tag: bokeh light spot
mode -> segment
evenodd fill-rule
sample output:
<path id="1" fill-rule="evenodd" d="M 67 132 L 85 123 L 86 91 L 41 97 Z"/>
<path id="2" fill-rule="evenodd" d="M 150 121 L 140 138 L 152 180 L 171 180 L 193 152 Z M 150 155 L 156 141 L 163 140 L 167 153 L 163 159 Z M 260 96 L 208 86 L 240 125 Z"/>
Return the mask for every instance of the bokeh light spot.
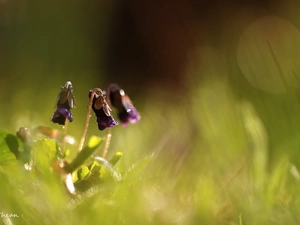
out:
<path id="1" fill-rule="evenodd" d="M 283 93 L 289 90 L 293 90 L 299 87 L 300 81 L 300 32 L 296 27 L 286 20 L 275 16 L 266 16 L 255 21 L 246 28 L 239 41 L 237 51 L 237 58 L 238 64 L 243 74 L 252 85 L 264 91 L 272 93 Z"/>

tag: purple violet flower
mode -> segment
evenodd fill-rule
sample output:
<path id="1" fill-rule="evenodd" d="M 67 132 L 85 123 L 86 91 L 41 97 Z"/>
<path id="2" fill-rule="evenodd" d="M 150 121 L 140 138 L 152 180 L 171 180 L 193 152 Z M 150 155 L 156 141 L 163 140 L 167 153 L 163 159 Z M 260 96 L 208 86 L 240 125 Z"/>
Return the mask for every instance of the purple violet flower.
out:
<path id="1" fill-rule="evenodd" d="M 95 93 L 93 99 L 93 101 L 92 108 L 97 118 L 96 121 L 98 125 L 98 129 L 102 131 L 103 130 L 106 128 L 112 127 L 118 124 L 114 119 L 110 113 L 111 110 L 108 105 L 103 95 L 100 95 Z M 90 98 L 93 91 L 93 90 L 90 90 L 89 95 Z"/>
<path id="2" fill-rule="evenodd" d="M 66 105 L 66 106 L 61 105 L 54 113 L 53 118 L 52 116 L 51 120 L 53 123 L 57 123 L 61 125 L 65 125 L 65 122 L 67 118 L 71 123 L 73 121 L 72 114 L 70 110 L 69 106 Z"/>
<path id="3" fill-rule="evenodd" d="M 64 126 L 67 118 L 71 123 L 73 120 L 72 114 L 70 109 L 76 106 L 76 103 L 75 98 L 73 94 L 73 89 L 72 84 L 69 80 L 62 88 L 61 86 L 61 90 L 58 96 L 56 104 L 56 108 L 57 108 L 52 117 L 51 120 L 53 123 L 57 123 Z"/>
<path id="4" fill-rule="evenodd" d="M 138 112 L 133 105 L 129 97 L 125 94 L 124 90 L 120 89 L 118 85 L 114 84 L 113 84 L 108 87 L 107 93 L 111 104 L 111 105 L 118 110 L 118 117 L 124 127 L 130 123 L 134 123 L 138 122 L 141 118 L 140 114 Z"/>

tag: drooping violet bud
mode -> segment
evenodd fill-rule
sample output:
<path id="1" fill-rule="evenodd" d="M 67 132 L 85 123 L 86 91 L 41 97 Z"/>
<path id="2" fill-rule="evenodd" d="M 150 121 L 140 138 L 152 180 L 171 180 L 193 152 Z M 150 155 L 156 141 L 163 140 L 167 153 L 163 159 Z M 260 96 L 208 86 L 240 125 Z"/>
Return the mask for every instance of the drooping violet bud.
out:
<path id="1" fill-rule="evenodd" d="M 124 90 L 119 88 L 119 86 L 115 84 L 110 84 L 107 90 L 107 96 L 110 103 L 113 107 L 117 109 L 118 113 L 118 117 L 124 127 L 130 123 L 134 123 L 138 122 L 141 118 L 140 114 L 139 113 L 135 108 L 132 103 L 129 97 L 125 94 Z"/>
<path id="2" fill-rule="evenodd" d="M 118 124 L 114 119 L 111 114 L 110 112 L 111 110 L 105 99 L 105 98 L 101 92 L 100 94 L 94 93 L 93 100 L 92 108 L 97 118 L 96 121 L 98 125 L 98 129 L 102 131 L 103 130 L 106 128 L 112 127 Z M 89 94 L 89 98 L 90 98 L 93 92 L 93 90 L 90 90 Z"/>
<path id="3" fill-rule="evenodd" d="M 72 84 L 69 80 L 68 82 L 66 82 L 64 86 L 61 87 L 61 90 L 57 98 L 56 105 L 56 111 L 55 111 L 53 116 L 52 116 L 51 120 L 53 123 L 57 123 L 61 125 L 65 125 L 65 122 L 67 118 L 71 123 L 73 120 L 72 114 L 70 110 L 76 106 L 76 102 L 75 98 L 73 94 L 73 89 Z"/>

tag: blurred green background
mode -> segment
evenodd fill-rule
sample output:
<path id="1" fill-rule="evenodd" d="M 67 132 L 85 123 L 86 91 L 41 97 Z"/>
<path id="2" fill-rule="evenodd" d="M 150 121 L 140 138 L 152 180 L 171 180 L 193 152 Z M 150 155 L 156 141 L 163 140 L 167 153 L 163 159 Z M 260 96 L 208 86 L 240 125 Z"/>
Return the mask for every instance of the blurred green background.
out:
<path id="1" fill-rule="evenodd" d="M 152 105 L 151 110 L 162 107 L 167 102 L 172 102 L 172 107 L 182 106 L 189 112 L 189 100 L 194 97 L 194 90 L 201 89 L 206 80 L 217 80 L 227 84 L 235 98 L 249 100 L 255 107 L 267 130 L 272 147 L 297 135 L 299 104 L 298 97 L 300 64 L 298 62 L 300 50 L 299 20 L 297 13 L 299 3 L 292 1 L 281 2 L 277 1 L 247 2 L 229 1 L 225 4 L 220 1 L 205 2 L 199 1 L 179 1 L 173 2 L 145 1 L 141 2 L 131 1 L 96 1 L 88 2 L 78 1 L 71 3 L 67 1 L 24 1 L 3 0 L 0 4 L 0 80 L 3 87 L 0 91 L 1 113 L 0 126 L 13 131 L 21 126 L 33 127 L 40 124 L 56 127 L 48 120 L 52 115 L 56 97 L 60 87 L 68 80 L 72 81 L 78 106 L 74 111 L 74 121 L 71 125 L 76 128 L 69 131 L 74 135 L 80 136 L 87 103 L 86 96 L 89 89 L 96 87 L 104 89 L 110 83 L 118 83 L 130 96 L 139 109 L 145 111 L 146 105 Z M 97 132 L 94 125 L 91 132 Z M 164 113 L 160 116 L 168 118 Z M 199 117 L 204 112 L 199 111 Z M 218 94 L 217 88 L 214 92 Z"/>
<path id="2" fill-rule="evenodd" d="M 110 154 L 116 151 L 125 152 L 120 167 L 125 170 L 142 157 L 154 152 L 156 159 L 143 174 L 147 180 L 133 189 L 133 203 L 124 202 L 125 221 L 143 221 L 147 216 L 149 224 L 240 224 L 239 215 L 244 215 L 245 224 L 281 224 L 284 220 L 296 225 L 300 220 L 298 207 L 293 208 L 299 200 L 299 178 L 290 178 L 289 168 L 297 169 L 300 165 L 299 103 L 300 71 L 300 3 L 296 1 L 191 1 L 133 1 L 74 1 L 0 0 L 0 127 L 13 132 L 20 126 L 32 128 L 38 125 L 43 125 L 60 128 L 50 122 L 56 98 L 61 86 L 68 80 L 72 81 L 78 108 L 73 110 L 74 120 L 69 126 L 69 133 L 78 139 L 81 135 L 85 119 L 88 91 L 96 86 L 105 89 L 110 82 L 119 84 L 127 92 L 142 116 L 142 121 L 126 128 L 119 126 L 113 129 L 113 133 Z M 94 117 L 92 117 L 88 134 L 106 135 L 97 130 Z M 146 204 L 135 213 L 125 207 L 127 203 L 131 206 Z M 294 191 L 288 189 L 290 179 L 295 180 Z M 261 211 L 263 216 L 255 217 Z"/>

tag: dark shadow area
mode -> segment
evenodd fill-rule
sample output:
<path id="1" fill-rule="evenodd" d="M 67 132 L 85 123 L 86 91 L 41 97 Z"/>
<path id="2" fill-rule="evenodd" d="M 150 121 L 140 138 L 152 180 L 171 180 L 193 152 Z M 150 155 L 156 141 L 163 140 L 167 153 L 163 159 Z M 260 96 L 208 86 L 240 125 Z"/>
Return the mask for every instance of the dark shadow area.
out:
<path id="1" fill-rule="evenodd" d="M 18 158 L 20 154 L 19 149 L 19 143 L 17 139 L 14 135 L 8 134 L 5 138 L 5 140 L 7 144 L 7 145 L 12 153 L 17 157 L 15 158 Z"/>

